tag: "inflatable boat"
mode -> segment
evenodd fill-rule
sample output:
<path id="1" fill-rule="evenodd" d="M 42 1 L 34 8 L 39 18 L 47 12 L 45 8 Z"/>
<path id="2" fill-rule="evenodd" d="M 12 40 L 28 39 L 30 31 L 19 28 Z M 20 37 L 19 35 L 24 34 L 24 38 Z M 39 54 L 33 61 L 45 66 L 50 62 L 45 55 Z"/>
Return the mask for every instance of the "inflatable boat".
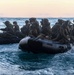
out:
<path id="1" fill-rule="evenodd" d="M 44 39 L 37 39 L 29 37 L 26 37 L 22 39 L 19 43 L 19 49 L 22 49 L 20 50 L 29 52 L 38 53 L 42 53 L 53 54 L 62 53 L 67 51 L 71 49 L 71 48 L 70 44 L 63 44 L 55 41 Z"/>
<path id="2" fill-rule="evenodd" d="M 0 38 L 0 45 L 3 44 L 8 44 L 19 43 L 19 41 L 23 38 L 14 37 L 16 38 L 12 37 L 14 38 Z"/>

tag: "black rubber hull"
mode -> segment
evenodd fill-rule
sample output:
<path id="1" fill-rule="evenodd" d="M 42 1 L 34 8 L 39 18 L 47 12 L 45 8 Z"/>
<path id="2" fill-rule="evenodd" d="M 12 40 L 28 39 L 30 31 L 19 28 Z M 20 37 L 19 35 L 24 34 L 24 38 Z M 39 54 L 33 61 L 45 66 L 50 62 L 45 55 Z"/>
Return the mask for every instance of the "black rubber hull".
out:
<path id="1" fill-rule="evenodd" d="M 19 43 L 19 40 L 20 42 L 21 38 L 0 38 L 0 45 L 3 44 L 8 44 Z"/>
<path id="2" fill-rule="evenodd" d="M 67 46 L 66 44 L 67 48 L 64 48 L 60 46 L 60 48 L 55 48 L 51 47 L 51 43 L 49 43 L 50 46 L 49 47 L 45 46 L 47 47 L 43 46 L 43 41 L 37 40 L 29 39 L 27 44 L 23 43 L 24 44 L 20 43 L 19 46 L 19 48 L 23 51 L 31 52 L 36 53 L 43 53 L 52 54 L 63 53 L 71 49 L 71 47 L 68 43 Z"/>

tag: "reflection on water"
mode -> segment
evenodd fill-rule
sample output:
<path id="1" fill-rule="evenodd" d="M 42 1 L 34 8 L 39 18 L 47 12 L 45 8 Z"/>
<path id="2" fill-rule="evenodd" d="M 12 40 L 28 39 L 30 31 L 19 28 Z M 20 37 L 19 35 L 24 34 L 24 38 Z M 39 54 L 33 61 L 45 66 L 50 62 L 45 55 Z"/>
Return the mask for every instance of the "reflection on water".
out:
<path id="1" fill-rule="evenodd" d="M 25 53 L 21 53 L 17 56 L 19 56 L 19 58 L 22 62 L 22 64 L 20 68 L 27 70 L 34 70 L 47 68 L 49 64 L 50 64 L 52 59 L 54 56 L 55 55 L 42 54 L 35 54 Z"/>

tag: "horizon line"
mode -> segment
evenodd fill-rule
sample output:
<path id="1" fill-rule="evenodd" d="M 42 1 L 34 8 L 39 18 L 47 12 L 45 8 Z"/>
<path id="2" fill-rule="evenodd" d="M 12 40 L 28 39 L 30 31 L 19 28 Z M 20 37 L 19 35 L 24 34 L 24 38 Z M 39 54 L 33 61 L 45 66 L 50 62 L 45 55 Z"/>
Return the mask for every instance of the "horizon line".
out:
<path id="1" fill-rule="evenodd" d="M 1 18 L 74 18 L 74 17 L 0 17 Z"/>

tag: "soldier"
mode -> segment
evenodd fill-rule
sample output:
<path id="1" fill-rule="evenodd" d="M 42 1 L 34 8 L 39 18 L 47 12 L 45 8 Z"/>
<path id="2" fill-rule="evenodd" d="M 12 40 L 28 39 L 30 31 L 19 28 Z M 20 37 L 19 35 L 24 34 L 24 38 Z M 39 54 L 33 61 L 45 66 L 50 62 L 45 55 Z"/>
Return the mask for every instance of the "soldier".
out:
<path id="1" fill-rule="evenodd" d="M 35 21 L 35 23 L 34 21 L 30 27 L 30 34 L 34 36 L 35 37 L 37 37 L 40 33 L 40 27 L 38 21 Z"/>
<path id="2" fill-rule="evenodd" d="M 1 29 L 0 30 L 4 31 L 3 32 L 1 35 L 0 33 L 0 37 L 12 37 L 14 34 L 14 30 L 12 24 L 8 21 L 6 21 L 3 23 L 7 26 L 5 28 Z"/>
<path id="3" fill-rule="evenodd" d="M 13 24 L 14 32 L 19 32 L 19 30 L 20 32 L 19 27 L 16 21 L 14 21 Z"/>
<path id="4" fill-rule="evenodd" d="M 21 28 L 21 32 L 25 35 L 23 36 L 28 36 L 30 31 L 30 23 L 27 19 L 25 22 L 25 25 Z"/>
<path id="5" fill-rule="evenodd" d="M 4 22 L 4 23 L 6 26 L 6 28 L 2 29 L 0 29 L 1 30 L 11 34 L 15 34 L 14 33 L 13 25 L 8 21 Z"/>
<path id="6" fill-rule="evenodd" d="M 46 19 L 42 19 L 41 25 L 42 23 L 41 33 L 45 35 L 45 36 L 49 36 L 50 39 L 51 37 L 51 33 L 52 33 L 50 25 L 50 21 L 49 23 L 48 19 L 44 18 Z"/>

